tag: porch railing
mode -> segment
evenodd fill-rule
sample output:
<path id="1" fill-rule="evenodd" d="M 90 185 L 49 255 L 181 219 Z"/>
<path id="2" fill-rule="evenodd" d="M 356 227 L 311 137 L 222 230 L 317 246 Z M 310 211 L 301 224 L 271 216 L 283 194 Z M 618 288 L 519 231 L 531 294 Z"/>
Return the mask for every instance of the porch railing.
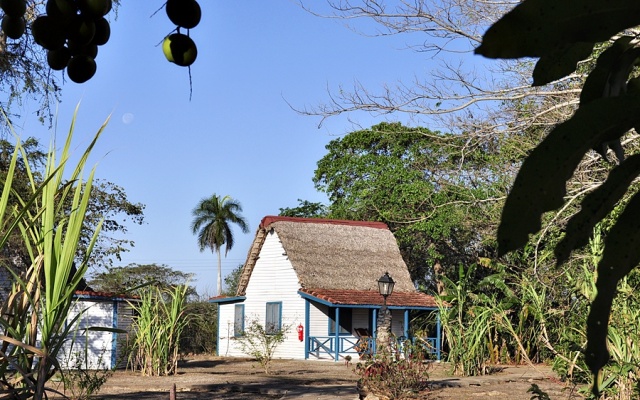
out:
<path id="1" fill-rule="evenodd" d="M 338 337 L 338 347 L 336 348 L 336 336 L 309 336 L 307 353 L 306 357 L 313 356 L 319 358 L 326 356 L 336 359 L 349 355 L 357 355 L 361 357 L 371 356 L 375 353 L 376 345 L 375 337 L 368 337 L 342 336 Z M 406 356 L 417 347 L 422 349 L 426 354 L 432 355 L 436 360 L 440 360 L 440 339 L 436 337 L 418 337 L 409 339 L 414 346 L 407 346 L 407 339 L 403 337 L 399 337 L 396 343 L 392 343 L 393 348 Z"/>

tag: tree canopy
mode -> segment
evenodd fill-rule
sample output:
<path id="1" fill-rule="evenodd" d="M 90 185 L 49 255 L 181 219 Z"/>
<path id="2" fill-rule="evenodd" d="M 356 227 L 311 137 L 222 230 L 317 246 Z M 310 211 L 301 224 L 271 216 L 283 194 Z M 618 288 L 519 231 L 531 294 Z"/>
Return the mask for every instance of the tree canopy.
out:
<path id="1" fill-rule="evenodd" d="M 508 178 L 502 176 L 500 160 L 496 155 L 497 149 L 483 149 L 469 154 L 462 160 L 459 155 L 459 148 L 465 145 L 464 139 L 457 135 L 433 132 L 425 128 L 409 128 L 397 123 L 383 123 L 364 130 L 355 131 L 332 141 L 326 147 L 328 152 L 319 162 L 313 179 L 317 189 L 326 193 L 330 200 L 328 216 L 332 218 L 381 221 L 387 223 L 396 236 L 405 260 L 415 281 L 433 289 L 434 279 L 433 267 L 438 263 L 449 270 L 456 270 L 458 265 L 476 262 L 479 257 L 487 257 L 494 253 L 494 242 L 492 236 Z"/>
<path id="2" fill-rule="evenodd" d="M 225 257 L 234 244 L 234 236 L 232 228 L 232 224 L 237 225 L 243 233 L 248 233 L 249 229 L 248 223 L 241 214 L 242 210 L 240 203 L 229 196 L 220 196 L 213 194 L 212 196 L 201 200 L 192 212 L 193 218 L 191 226 L 193 234 L 197 235 L 197 242 L 201 252 L 208 248 L 218 255 L 217 294 L 222 294 L 221 250 L 224 245 L 225 248 Z"/>
<path id="3" fill-rule="evenodd" d="M 196 295 L 195 289 L 190 285 L 193 278 L 193 274 L 181 272 L 173 269 L 166 265 L 150 264 L 130 264 L 126 266 L 109 267 L 104 271 L 93 273 L 88 283 L 93 290 L 110 293 L 136 295 L 147 286 L 157 287 L 161 289 L 170 289 L 179 285 L 186 285 L 190 286 L 188 293 L 190 295 Z"/>

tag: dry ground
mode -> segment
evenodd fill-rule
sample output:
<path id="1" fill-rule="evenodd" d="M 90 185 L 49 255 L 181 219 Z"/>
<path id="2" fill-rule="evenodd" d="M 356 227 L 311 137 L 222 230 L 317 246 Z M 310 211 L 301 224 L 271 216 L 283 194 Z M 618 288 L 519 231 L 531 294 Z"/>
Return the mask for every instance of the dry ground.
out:
<path id="1" fill-rule="evenodd" d="M 343 363 L 308 361 L 274 360 L 273 374 L 266 376 L 257 364 L 250 360 L 214 357 L 199 357 L 181 362 L 178 375 L 167 377 L 144 377 L 129 371 L 118 371 L 109 379 L 95 399 L 109 400 L 134 398 L 138 400 L 168 400 L 170 388 L 175 384 L 177 389 L 176 400 L 192 400 L 211 399 L 234 400 L 246 399 L 265 400 L 283 399 L 350 400 L 359 399 L 356 387 L 357 376 L 353 372 L 353 365 L 348 366 Z M 548 366 L 529 367 L 525 366 L 498 368 L 499 372 L 488 376 L 463 378 L 449 376 L 446 364 L 435 364 L 430 373 L 432 384 L 431 390 L 419 398 L 424 399 L 479 399 L 485 397 L 493 399 L 530 400 L 533 395 L 526 390 L 534 383 L 548 393 L 553 400 L 572 399 L 582 399 L 558 380 Z"/>

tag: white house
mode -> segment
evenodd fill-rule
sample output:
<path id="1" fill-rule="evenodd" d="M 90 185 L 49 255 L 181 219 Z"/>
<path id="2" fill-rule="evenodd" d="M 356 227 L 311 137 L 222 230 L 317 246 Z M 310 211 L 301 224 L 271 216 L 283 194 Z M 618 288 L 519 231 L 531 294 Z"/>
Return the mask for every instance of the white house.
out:
<path id="1" fill-rule="evenodd" d="M 69 311 L 67 321 L 68 325 L 80 314 L 71 329 L 64 347 L 58 357 L 63 367 L 74 369 L 78 362 L 84 369 L 122 368 L 126 366 L 128 354 L 126 353 L 128 337 L 132 329 L 133 309 L 129 303 L 138 299 L 120 295 L 91 291 L 76 291 L 74 295 L 75 300 Z"/>
<path id="2" fill-rule="evenodd" d="M 348 355 L 356 357 L 363 352 L 362 343 L 369 343 L 368 349 L 374 348 L 377 316 L 384 298 L 379 294 L 377 280 L 388 271 L 395 282 L 394 292 L 387 298 L 387 305 L 392 314 L 392 333 L 397 337 L 411 338 L 410 317 L 417 312 L 432 312 L 436 314 L 437 324 L 429 338 L 420 338 L 430 345 L 436 358 L 440 358 L 440 326 L 434 297 L 416 291 L 392 233 L 384 223 L 370 222 L 267 216 L 261 222 L 244 266 L 236 296 L 214 298 L 210 301 L 219 304 L 218 355 L 244 357 L 237 340 L 243 333 L 246 325 L 255 319 L 268 329 L 288 328 L 286 339 L 276 350 L 275 358 L 337 360 Z"/>

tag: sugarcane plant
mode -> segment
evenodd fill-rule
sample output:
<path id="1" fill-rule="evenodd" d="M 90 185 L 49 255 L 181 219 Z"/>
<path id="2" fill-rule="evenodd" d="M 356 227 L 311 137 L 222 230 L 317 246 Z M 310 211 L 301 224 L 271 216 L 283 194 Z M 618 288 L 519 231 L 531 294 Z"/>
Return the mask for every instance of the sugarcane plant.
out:
<path id="1" fill-rule="evenodd" d="M 61 369 L 57 357 L 65 345 L 69 333 L 81 313 L 71 321 L 67 320 L 69 309 L 74 300 L 74 292 L 87 270 L 89 257 L 102 224 L 97 227 L 82 259 L 76 257 L 84 218 L 87 211 L 95 169 L 91 169 L 88 178 L 84 178 L 85 166 L 92 149 L 106 126 L 107 120 L 100 128 L 70 173 L 68 166 L 77 111 L 77 107 L 62 150 L 57 155 L 55 141 L 50 145 L 43 180 L 38 180 L 35 172 L 30 169 L 28 156 L 18 138 L 0 196 L 0 250 L 4 248 L 13 232 L 19 230 L 23 245 L 29 255 L 30 265 L 24 272 L 15 271 L 12 267 L 5 267 L 14 279 L 10 293 L 1 306 L 0 329 L 0 390 L 8 397 L 16 399 L 32 398 L 39 400 L 47 396 L 47 382 Z M 25 197 L 12 188 L 18 162 L 22 162 L 32 191 Z"/>
<path id="2" fill-rule="evenodd" d="M 177 374 L 177 365 L 179 357 L 179 344 L 182 333 L 192 317 L 187 311 L 187 303 L 188 285 L 178 285 L 172 288 L 162 288 L 154 286 L 149 286 L 142 290 L 139 300 L 130 302 L 136 316 L 133 322 L 133 329 L 135 333 L 133 344 L 133 350 L 130 354 L 129 364 L 134 370 L 138 370 L 145 376 L 161 376 Z"/>

